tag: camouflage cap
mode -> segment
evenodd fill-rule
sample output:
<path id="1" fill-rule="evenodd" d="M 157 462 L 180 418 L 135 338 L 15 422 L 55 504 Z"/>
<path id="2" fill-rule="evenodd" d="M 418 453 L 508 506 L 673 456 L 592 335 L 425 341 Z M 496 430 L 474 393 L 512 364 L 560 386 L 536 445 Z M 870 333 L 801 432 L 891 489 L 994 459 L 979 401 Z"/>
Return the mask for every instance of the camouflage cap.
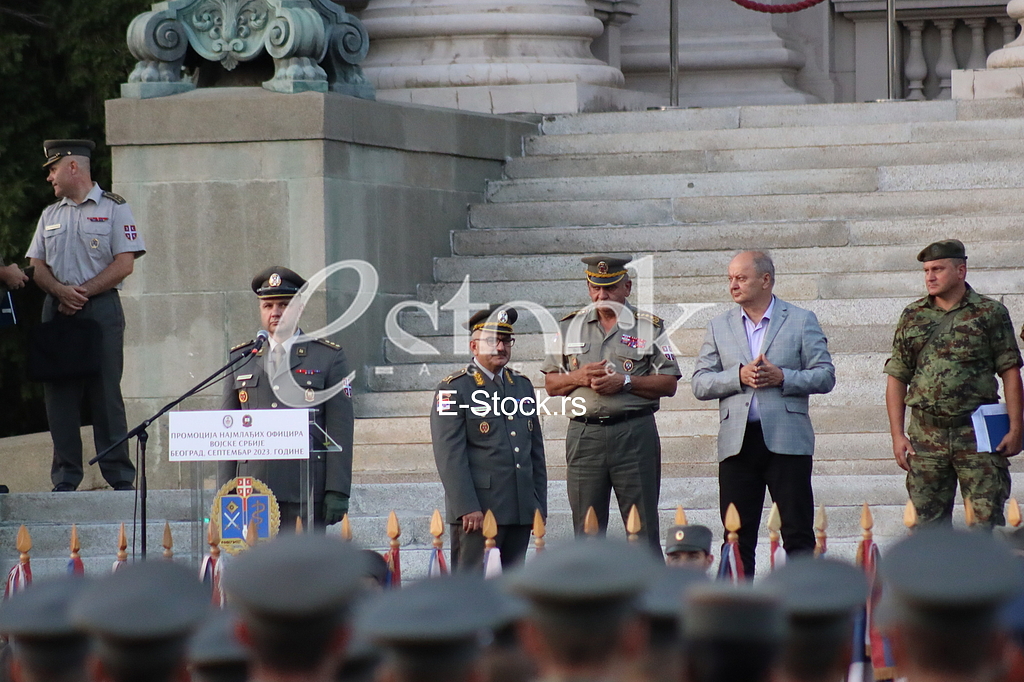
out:
<path id="1" fill-rule="evenodd" d="M 625 267 L 633 258 L 626 254 L 606 254 L 589 256 L 582 258 L 582 262 L 587 265 L 586 274 L 588 282 L 596 286 L 611 286 L 623 280 L 628 275 Z"/>
<path id="2" fill-rule="evenodd" d="M 518 312 L 515 308 L 504 306 L 493 306 L 483 310 L 479 311 L 471 316 L 466 326 L 471 331 L 481 330 L 513 335 L 513 326 L 518 318 Z"/>
<path id="3" fill-rule="evenodd" d="M 67 156 L 81 156 L 87 158 L 91 158 L 91 154 L 96 146 L 94 142 L 90 140 L 72 139 L 62 139 L 60 140 L 45 140 L 43 146 L 46 160 L 42 168 L 46 168 Z"/>
<path id="4" fill-rule="evenodd" d="M 679 552 L 704 551 L 710 555 L 713 535 L 710 529 L 701 525 L 686 525 L 684 526 L 672 526 L 666 531 L 665 546 L 666 555 Z"/>
<path id="5" fill-rule="evenodd" d="M 932 243 L 923 249 L 917 256 L 917 260 L 922 263 L 937 260 L 950 258 L 967 260 L 967 256 L 964 244 L 960 240 L 950 239 Z"/>
<path id="6" fill-rule="evenodd" d="M 283 266 L 272 266 L 256 274 L 251 283 L 251 288 L 260 299 L 269 298 L 282 298 L 295 296 L 307 281 L 290 269 Z"/>

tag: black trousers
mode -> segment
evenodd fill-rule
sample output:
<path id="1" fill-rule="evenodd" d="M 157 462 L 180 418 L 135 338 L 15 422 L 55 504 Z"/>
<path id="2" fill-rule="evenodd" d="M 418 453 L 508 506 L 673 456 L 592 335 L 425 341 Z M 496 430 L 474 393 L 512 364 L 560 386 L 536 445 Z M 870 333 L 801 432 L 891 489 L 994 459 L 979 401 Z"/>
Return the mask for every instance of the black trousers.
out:
<path id="1" fill-rule="evenodd" d="M 755 554 L 766 488 L 778 505 L 782 523 L 781 533 L 787 555 L 813 552 L 815 541 L 813 526 L 814 505 L 811 483 L 812 457 L 804 455 L 788 455 L 770 452 L 765 444 L 760 422 L 749 422 L 746 428 L 740 453 L 719 463 L 720 510 L 723 521 L 729 504 L 734 503 L 742 521 L 739 536 L 740 553 L 746 576 L 753 577 L 755 570 Z"/>
<path id="2" fill-rule="evenodd" d="M 476 571 L 482 573 L 485 541 L 481 530 L 468 533 L 463 532 L 461 523 L 450 524 L 451 542 L 451 555 L 452 571 Z M 499 525 L 496 539 L 496 547 L 500 550 L 503 571 L 522 564 L 526 555 L 532 532 L 532 525 Z"/>
<path id="3" fill-rule="evenodd" d="M 53 484 L 67 483 L 77 487 L 84 477 L 80 431 L 82 425 L 81 410 L 83 399 L 89 402 L 93 425 L 93 439 L 96 452 L 101 452 L 127 433 L 125 409 L 120 387 L 123 365 L 123 340 L 125 321 L 117 290 L 110 290 L 89 300 L 75 317 L 97 320 L 102 330 L 100 374 L 96 377 L 44 383 L 44 400 L 53 446 L 51 480 Z M 129 457 L 129 445 L 126 441 L 98 462 L 103 478 L 111 485 L 134 482 L 135 468 Z M 57 310 L 59 301 L 48 295 L 43 306 L 42 321 L 49 321 L 60 314 Z"/>

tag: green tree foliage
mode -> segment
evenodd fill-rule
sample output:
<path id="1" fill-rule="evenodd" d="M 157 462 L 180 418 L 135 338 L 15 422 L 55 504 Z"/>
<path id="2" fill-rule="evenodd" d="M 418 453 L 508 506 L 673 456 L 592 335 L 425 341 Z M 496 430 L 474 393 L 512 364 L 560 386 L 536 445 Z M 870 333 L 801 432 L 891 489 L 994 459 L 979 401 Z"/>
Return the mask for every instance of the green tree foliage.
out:
<path id="1" fill-rule="evenodd" d="M 93 167 L 94 179 L 108 189 L 110 185 L 110 158 L 105 143 L 104 101 L 119 96 L 119 84 L 125 82 L 134 62 L 126 44 L 126 28 L 133 17 L 150 7 L 148 0 L 0 0 L 0 260 L 25 264 L 23 259 L 42 208 L 55 200 L 42 168 L 42 140 L 53 138 L 90 138 L 98 144 Z M 25 366 L 28 327 L 39 320 L 42 295 L 32 287 L 14 293 L 21 325 L 0 330 L 0 437 L 46 430 L 41 385 L 26 381 Z"/>

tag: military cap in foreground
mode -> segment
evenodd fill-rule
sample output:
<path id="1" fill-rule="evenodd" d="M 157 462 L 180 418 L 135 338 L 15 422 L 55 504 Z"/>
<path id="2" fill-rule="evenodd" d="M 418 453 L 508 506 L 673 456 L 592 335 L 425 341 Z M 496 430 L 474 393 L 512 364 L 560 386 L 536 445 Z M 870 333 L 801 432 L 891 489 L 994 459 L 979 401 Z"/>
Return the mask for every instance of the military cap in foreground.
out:
<path id="1" fill-rule="evenodd" d="M 38 581 L 32 584 L 31 588 L 14 594 L 0 608 L 0 633 L 8 637 L 16 665 L 20 666 L 23 682 L 60 679 L 66 682 L 86 681 L 85 663 L 89 650 L 88 634 L 71 620 L 69 613 L 71 606 L 88 583 L 86 579 L 77 576 Z"/>
<path id="2" fill-rule="evenodd" d="M 248 678 L 250 657 L 248 652 L 237 638 L 238 615 L 229 608 L 211 613 L 191 638 L 188 648 L 188 658 L 194 682 L 243 682 Z"/>

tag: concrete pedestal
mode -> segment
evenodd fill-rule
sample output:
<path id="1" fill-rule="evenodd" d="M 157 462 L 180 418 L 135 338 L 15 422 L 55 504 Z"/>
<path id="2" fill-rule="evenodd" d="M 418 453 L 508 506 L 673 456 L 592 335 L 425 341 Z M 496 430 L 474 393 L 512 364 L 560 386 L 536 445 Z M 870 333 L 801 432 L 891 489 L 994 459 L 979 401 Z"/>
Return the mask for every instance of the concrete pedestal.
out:
<path id="1" fill-rule="evenodd" d="M 122 291 L 127 324 L 123 389 L 132 426 L 224 363 L 229 347 L 252 338 L 259 327 L 257 302 L 248 285 L 253 275 L 266 266 L 280 263 L 308 276 L 329 264 L 348 259 L 364 259 L 376 268 L 380 282 L 369 309 L 355 323 L 330 338 L 343 345 L 361 391 L 364 364 L 380 363 L 385 316 L 392 305 L 413 295 L 418 284 L 432 279 L 433 257 L 450 255 L 450 231 L 466 228 L 466 204 L 482 202 L 485 180 L 500 177 L 504 158 L 520 152 L 522 135 L 535 133 L 537 127 L 514 119 L 363 100 L 329 93 L 276 94 L 260 88 L 214 88 L 152 99 L 122 99 L 107 101 L 107 140 L 113 152 L 113 190 L 127 198 L 149 249 Z M 331 276 L 326 291 L 313 300 L 300 325 L 310 334 L 347 311 L 359 285 L 352 270 Z M 150 485 L 177 488 L 185 475 L 166 461 L 166 420 L 150 430 Z M 220 385 L 185 403 L 185 409 L 216 409 L 220 402 Z"/>
<path id="2" fill-rule="evenodd" d="M 954 70 L 952 74 L 952 98 L 962 100 L 1012 98 L 1024 98 L 1024 66 L 1015 68 L 983 69 Z"/>

